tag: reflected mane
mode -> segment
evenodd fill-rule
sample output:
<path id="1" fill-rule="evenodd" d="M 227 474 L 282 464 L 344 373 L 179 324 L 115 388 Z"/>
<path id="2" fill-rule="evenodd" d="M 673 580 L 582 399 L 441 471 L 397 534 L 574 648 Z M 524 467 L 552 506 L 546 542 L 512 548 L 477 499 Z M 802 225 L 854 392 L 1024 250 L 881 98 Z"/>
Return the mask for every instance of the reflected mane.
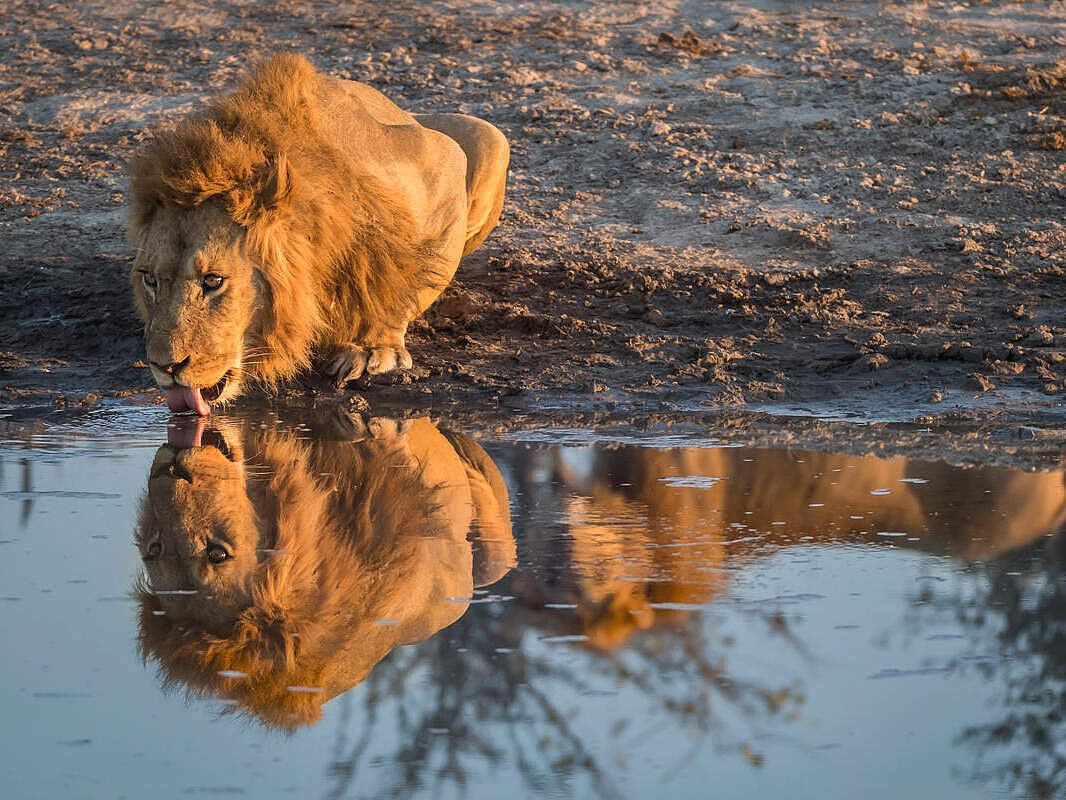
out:
<path id="1" fill-rule="evenodd" d="M 431 534 L 443 521 L 419 469 L 405 468 L 394 459 L 370 456 L 362 446 L 349 443 L 333 444 L 325 454 L 289 433 L 259 431 L 245 446 L 245 452 L 256 453 L 255 470 L 269 472 L 269 479 L 260 489 L 260 544 L 276 552 L 261 560 L 248 581 L 252 603 L 241 610 L 230 631 L 223 636 L 196 622 L 196 608 L 211 602 L 209 598 L 180 598 L 192 612 L 191 619 L 172 619 L 171 610 L 142 578 L 134 590 L 138 602 L 139 650 L 144 661 L 155 660 L 165 687 L 184 686 L 190 697 L 219 696 L 232 699 L 239 710 L 269 725 L 290 731 L 318 720 L 322 703 L 331 696 L 326 685 L 344 640 L 338 631 L 365 622 L 392 596 L 388 576 L 402 573 L 416 560 L 419 538 Z M 372 634 L 368 636 L 366 664 L 356 666 L 365 674 L 387 650 Z M 345 485 L 339 489 L 322 476 L 344 475 Z M 146 511 L 142 511 L 138 540 L 145 536 Z M 289 687 L 313 687 L 320 691 L 294 691 Z"/>

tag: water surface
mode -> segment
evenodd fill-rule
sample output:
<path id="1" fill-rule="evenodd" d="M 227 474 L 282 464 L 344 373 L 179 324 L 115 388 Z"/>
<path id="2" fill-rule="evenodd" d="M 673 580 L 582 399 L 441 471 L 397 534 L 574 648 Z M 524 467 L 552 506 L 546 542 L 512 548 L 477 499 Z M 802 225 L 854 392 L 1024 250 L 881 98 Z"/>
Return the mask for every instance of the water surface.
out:
<path id="1" fill-rule="evenodd" d="M 573 432 L 487 440 L 426 420 L 366 419 L 344 415 L 212 419 L 175 425 L 153 408 L 115 420 L 10 437 L 0 451 L 0 625 L 7 656 L 0 664 L 4 743 L 0 777 L 7 798 L 183 797 L 197 794 L 266 797 L 640 797 L 649 795 L 755 797 L 1053 797 L 1064 792 L 1061 700 L 1066 666 L 1061 529 L 1066 521 L 1064 474 L 809 452 L 716 446 L 714 441 L 645 438 L 636 443 L 586 445 Z"/>

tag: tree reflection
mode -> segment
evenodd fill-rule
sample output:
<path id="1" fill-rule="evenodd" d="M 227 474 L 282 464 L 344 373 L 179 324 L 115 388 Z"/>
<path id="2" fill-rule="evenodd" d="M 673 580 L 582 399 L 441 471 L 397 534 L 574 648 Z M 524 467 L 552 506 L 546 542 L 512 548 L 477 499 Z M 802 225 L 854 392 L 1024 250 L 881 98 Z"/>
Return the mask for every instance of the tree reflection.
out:
<path id="1" fill-rule="evenodd" d="M 1000 720 L 966 728 L 959 737 L 959 742 L 974 750 L 976 759 L 971 778 L 982 783 L 996 782 L 1019 797 L 1045 798 L 1066 797 L 1066 664 L 1066 533 L 1061 532 L 979 568 L 972 584 L 975 594 L 967 596 L 930 593 L 922 599 L 929 607 L 952 611 L 976 642 L 990 650 L 978 653 L 972 663 L 992 684 L 1002 688 Z"/>
<path id="2" fill-rule="evenodd" d="M 434 639 L 385 659 L 365 683 L 363 734 L 350 743 L 346 735 L 356 716 L 351 697 L 341 720 L 333 767 L 333 796 L 342 796 L 385 766 L 385 785 L 374 793 L 405 796 L 453 784 L 461 788 L 483 764 L 515 763 L 530 793 L 571 792 L 582 775 L 595 795 L 618 796 L 624 772 L 579 734 L 570 720 L 581 692 L 596 695 L 606 685 L 640 693 L 648 716 L 666 736 L 683 743 L 685 732 L 698 734 L 690 747 L 677 752 L 680 767 L 708 742 L 762 763 L 752 743 L 770 726 L 799 713 L 804 699 L 802 682 L 788 674 L 770 685 L 729 672 L 730 642 L 700 610 L 725 590 L 728 577 L 766 553 L 797 544 L 847 542 L 901 546 L 986 559 L 1032 541 L 1061 526 L 1066 513 L 1062 476 L 1005 470 L 965 471 L 939 464 L 789 451 L 622 448 L 566 452 L 558 448 L 495 448 L 493 458 L 510 479 L 521 566 L 493 591 L 516 596 L 497 615 L 476 609 Z M 804 651 L 781 614 L 752 612 L 744 635 L 765 641 L 769 652 Z M 410 743 L 384 759 L 371 756 L 374 724 L 399 720 L 398 741 Z M 544 635 L 566 637 L 569 657 L 563 660 L 537 643 Z M 435 674 L 430 691 L 418 691 L 417 684 Z M 900 538 L 876 538 L 878 531 L 900 532 Z"/>
<path id="3" fill-rule="evenodd" d="M 471 776 L 488 765 L 514 764 L 530 793 L 570 793 L 576 780 L 585 780 L 597 796 L 622 797 L 618 765 L 596 754 L 572 723 L 575 697 L 613 695 L 615 686 L 639 691 L 648 714 L 672 735 L 699 734 L 690 745 L 694 753 L 712 735 L 717 745 L 754 754 L 749 742 L 728 730 L 719 710 L 727 705 L 758 731 L 759 721 L 781 713 L 794 713 L 804 698 L 796 686 L 771 688 L 728 675 L 725 662 L 726 642 L 709 640 L 709 627 L 695 616 L 672 628 L 645 631 L 623 650 L 582 649 L 576 658 L 563 658 L 539 637 L 550 626 L 550 612 L 507 603 L 507 611 L 495 614 L 484 608 L 471 611 L 440 635 L 412 648 L 397 649 L 369 675 L 360 692 L 362 731 L 353 735 L 355 698 L 348 696 L 338 722 L 338 736 L 331 773 L 330 797 L 346 796 L 353 786 L 362 786 L 374 765 L 375 725 L 383 724 L 402 746 L 384 759 L 387 785 L 375 785 L 373 796 L 409 796 L 450 784 L 462 790 Z M 509 592 L 514 581 L 505 581 L 500 591 Z M 611 732 L 616 739 L 625 732 L 620 728 Z M 422 684 L 433 675 L 429 690 Z"/>

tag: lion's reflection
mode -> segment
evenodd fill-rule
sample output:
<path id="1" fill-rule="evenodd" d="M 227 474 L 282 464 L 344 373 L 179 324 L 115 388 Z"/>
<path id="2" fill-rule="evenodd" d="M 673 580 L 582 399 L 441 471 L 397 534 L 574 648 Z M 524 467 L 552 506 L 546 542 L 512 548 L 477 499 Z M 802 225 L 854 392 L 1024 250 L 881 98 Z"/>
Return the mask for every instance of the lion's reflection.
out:
<path id="1" fill-rule="evenodd" d="M 506 489 L 498 470 L 481 448 L 465 436 L 439 430 L 426 419 L 405 423 L 344 418 L 309 436 L 271 424 L 214 422 L 211 431 L 195 420 L 156 453 L 136 535 L 147 575 L 140 589 L 140 642 L 143 654 L 157 660 L 167 681 L 183 684 L 193 692 L 232 699 L 243 710 L 272 725 L 291 728 L 317 721 L 323 702 L 357 684 L 394 646 L 421 641 L 462 616 L 474 588 L 497 581 L 515 563 Z"/>

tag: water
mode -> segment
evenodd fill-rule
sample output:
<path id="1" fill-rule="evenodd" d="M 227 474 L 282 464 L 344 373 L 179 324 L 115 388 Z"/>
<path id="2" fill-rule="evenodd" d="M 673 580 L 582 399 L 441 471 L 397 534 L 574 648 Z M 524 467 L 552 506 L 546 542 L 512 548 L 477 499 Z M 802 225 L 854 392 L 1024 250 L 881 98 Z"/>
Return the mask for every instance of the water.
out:
<path id="1" fill-rule="evenodd" d="M 1055 797 L 1066 791 L 1062 695 L 1066 678 L 1066 602 L 1061 533 L 1066 517 L 1064 474 L 779 450 L 719 447 L 699 440 L 588 441 L 572 430 L 478 440 L 419 419 L 408 424 L 348 417 L 216 419 L 167 427 L 167 416 L 151 408 L 79 426 L 8 437 L 0 451 L 0 692 L 3 714 L 0 784 L 9 798 L 278 797 L 706 797 L 710 790 L 730 798 Z"/>

